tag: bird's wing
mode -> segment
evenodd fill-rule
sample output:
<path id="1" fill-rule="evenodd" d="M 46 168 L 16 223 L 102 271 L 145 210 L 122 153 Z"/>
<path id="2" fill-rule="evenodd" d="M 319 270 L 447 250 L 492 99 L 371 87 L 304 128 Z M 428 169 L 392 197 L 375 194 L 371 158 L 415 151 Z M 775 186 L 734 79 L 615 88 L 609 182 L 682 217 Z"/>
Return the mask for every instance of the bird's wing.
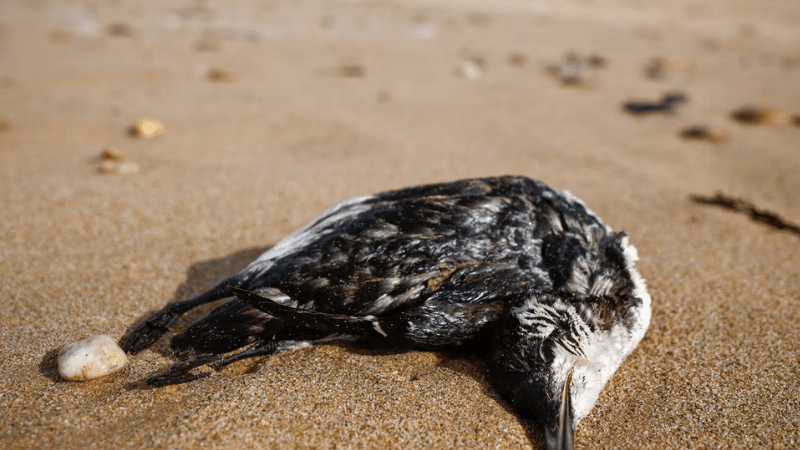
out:
<path id="1" fill-rule="evenodd" d="M 333 209 L 293 236 L 291 240 L 279 243 L 280 249 L 271 256 L 264 255 L 245 272 L 250 281 L 239 286 L 244 289 L 253 290 L 276 288 L 297 302 L 299 307 L 337 314 L 383 314 L 415 306 L 432 294 L 441 281 L 460 269 L 490 261 L 512 261 L 546 279 L 547 275 L 541 271 L 541 241 L 537 239 L 531 223 L 536 220 L 536 210 L 529 195 L 513 195 L 485 181 L 475 180 L 392 192 L 354 201 Z"/>
<path id="2" fill-rule="evenodd" d="M 458 346 L 476 337 L 479 333 L 492 327 L 509 301 L 517 302 L 530 292 L 532 286 L 538 283 L 514 261 L 492 261 L 465 265 L 424 284 L 424 298 L 417 302 L 402 300 L 371 303 L 370 309 L 353 314 L 341 313 L 328 308 L 303 308 L 303 302 L 276 288 L 267 288 L 251 291 L 228 287 L 238 298 L 223 305 L 173 339 L 171 348 L 181 355 L 206 355 L 230 352 L 254 342 L 272 339 L 317 339 L 328 336 L 343 335 L 381 337 L 400 342 L 431 348 Z"/>

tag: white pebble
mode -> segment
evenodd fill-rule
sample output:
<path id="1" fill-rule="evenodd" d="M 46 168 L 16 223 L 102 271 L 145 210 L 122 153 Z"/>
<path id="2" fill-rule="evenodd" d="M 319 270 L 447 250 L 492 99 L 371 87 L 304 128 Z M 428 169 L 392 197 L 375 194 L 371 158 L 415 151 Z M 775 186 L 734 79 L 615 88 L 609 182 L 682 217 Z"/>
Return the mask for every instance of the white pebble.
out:
<path id="1" fill-rule="evenodd" d="M 127 361 L 127 357 L 124 351 L 120 348 L 112 337 L 107 335 L 98 335 L 64 346 L 59 352 L 58 363 L 59 373 L 62 378 L 73 381 L 83 381 L 97 378 L 114 373 L 123 368 Z"/>
<path id="2" fill-rule="evenodd" d="M 483 71 L 482 70 L 481 65 L 477 62 L 469 59 L 461 61 L 458 67 L 457 71 L 457 75 L 463 78 L 470 80 L 475 80 L 481 77 Z"/>

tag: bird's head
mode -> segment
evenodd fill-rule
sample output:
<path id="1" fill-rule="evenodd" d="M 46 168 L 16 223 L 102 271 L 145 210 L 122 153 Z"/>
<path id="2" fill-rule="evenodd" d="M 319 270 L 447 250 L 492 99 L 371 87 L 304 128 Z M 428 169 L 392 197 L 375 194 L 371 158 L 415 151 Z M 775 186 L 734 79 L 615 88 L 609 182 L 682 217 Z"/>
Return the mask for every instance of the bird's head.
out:
<path id="1" fill-rule="evenodd" d="M 498 390 L 503 393 L 521 415 L 538 421 L 544 426 L 548 449 L 571 449 L 576 425 L 591 410 L 607 380 L 616 369 L 624 356 L 616 357 L 613 351 L 603 351 L 609 340 L 605 333 L 591 327 L 576 309 L 575 299 L 566 299 L 557 294 L 537 294 L 518 307 L 508 308 L 497 331 L 491 363 L 493 380 Z"/>

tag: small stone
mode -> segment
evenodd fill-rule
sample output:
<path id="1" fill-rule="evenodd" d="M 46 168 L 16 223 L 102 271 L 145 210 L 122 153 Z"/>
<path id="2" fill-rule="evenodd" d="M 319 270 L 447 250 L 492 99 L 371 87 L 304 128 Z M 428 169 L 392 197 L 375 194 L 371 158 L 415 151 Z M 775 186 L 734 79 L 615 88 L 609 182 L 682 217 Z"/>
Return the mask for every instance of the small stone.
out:
<path id="1" fill-rule="evenodd" d="M 233 72 L 227 70 L 221 69 L 211 69 L 208 73 L 208 77 L 211 81 L 220 82 L 230 82 L 235 81 L 236 78 Z"/>
<path id="2" fill-rule="evenodd" d="M 521 66 L 525 65 L 527 61 L 527 57 L 524 54 L 516 52 L 515 53 L 511 53 L 508 57 L 508 61 L 510 65 L 517 66 Z"/>
<path id="3" fill-rule="evenodd" d="M 644 101 L 630 101 L 623 104 L 623 110 L 630 114 L 640 116 L 657 114 L 666 115 L 671 115 L 676 113 L 673 103 L 668 103 Z"/>
<path id="4" fill-rule="evenodd" d="M 97 164 L 97 168 L 100 173 L 107 174 L 128 174 L 138 172 L 139 168 L 138 164 L 128 160 L 127 155 L 113 148 L 106 148 L 101 153 Z"/>
<path id="5" fill-rule="evenodd" d="M 685 103 L 689 101 L 688 95 L 682 92 L 676 91 L 672 91 L 674 92 L 669 92 L 664 94 L 662 98 L 662 103 L 670 103 L 672 104 Z"/>
<path id="6" fill-rule="evenodd" d="M 654 58 L 646 65 L 644 71 L 646 77 L 655 80 L 659 80 L 665 78 L 667 72 L 665 61 L 661 58 Z"/>
<path id="7" fill-rule="evenodd" d="M 763 107 L 743 107 L 731 113 L 731 118 L 741 123 L 756 125 L 787 125 L 791 120 L 791 115 L 785 111 L 779 109 Z"/>
<path id="8" fill-rule="evenodd" d="M 462 60 L 459 64 L 456 72 L 459 77 L 470 80 L 475 80 L 481 77 L 483 72 L 482 65 L 480 60 L 470 59 L 465 59 L 467 60 Z"/>
<path id="9" fill-rule="evenodd" d="M 594 55 L 589 55 L 586 59 L 586 63 L 591 67 L 595 69 L 601 69 L 606 67 L 608 63 L 606 58 L 601 55 L 592 54 Z"/>
<path id="10" fill-rule="evenodd" d="M 660 102 L 646 101 L 630 101 L 623 104 L 624 111 L 634 115 L 643 115 L 656 114 L 673 115 L 678 113 L 678 106 L 689 101 L 689 97 L 684 93 L 676 91 L 665 93 Z"/>
<path id="11" fill-rule="evenodd" d="M 145 118 L 136 122 L 131 129 L 131 134 L 143 139 L 147 139 L 159 136 L 164 133 L 164 127 L 159 121 L 152 119 Z"/>
<path id="12" fill-rule="evenodd" d="M 133 36 L 133 30 L 131 26 L 127 24 L 118 22 L 119 23 L 113 23 L 108 26 L 108 34 L 113 36 L 128 37 Z"/>
<path id="13" fill-rule="evenodd" d="M 113 148 L 106 148 L 101 151 L 100 160 L 103 161 L 124 161 L 128 159 L 127 155 Z"/>
<path id="14" fill-rule="evenodd" d="M 716 144 L 720 144 L 725 142 L 728 140 L 728 136 L 726 132 L 720 129 L 704 125 L 694 125 L 681 131 L 680 136 L 686 139 L 705 141 Z"/>
<path id="15" fill-rule="evenodd" d="M 366 71 L 363 66 L 357 63 L 347 63 L 340 66 L 338 72 L 341 76 L 345 77 L 349 77 L 356 78 L 365 76 Z"/>
<path id="16" fill-rule="evenodd" d="M 581 57 L 575 53 L 570 52 L 566 55 L 564 63 L 551 66 L 548 68 L 549 72 L 561 82 L 562 86 L 569 87 L 585 87 L 591 85 L 590 78 L 593 74 L 596 67 L 588 63 L 586 59 Z"/>
<path id="17" fill-rule="evenodd" d="M 0 121 L 0 133 L 8 131 L 10 129 L 10 125 L 9 123 L 4 121 Z"/>
<path id="18" fill-rule="evenodd" d="M 125 353 L 109 335 L 98 335 L 65 346 L 59 351 L 58 362 L 59 373 L 62 378 L 72 381 L 85 381 L 105 376 L 121 370 L 127 362 L 127 357 Z"/>

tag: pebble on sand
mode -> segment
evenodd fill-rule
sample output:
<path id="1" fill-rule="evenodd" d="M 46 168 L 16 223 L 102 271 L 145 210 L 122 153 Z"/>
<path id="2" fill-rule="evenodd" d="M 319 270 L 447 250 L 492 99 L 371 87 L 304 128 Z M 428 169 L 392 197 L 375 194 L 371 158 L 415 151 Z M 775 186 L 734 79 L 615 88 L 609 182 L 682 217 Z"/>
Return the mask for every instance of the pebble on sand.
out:
<path id="1" fill-rule="evenodd" d="M 460 62 L 457 68 L 456 73 L 458 77 L 470 80 L 475 80 L 481 77 L 483 73 L 482 62 L 480 59 L 471 58 L 465 59 Z"/>
<path id="2" fill-rule="evenodd" d="M 586 63 L 591 67 L 595 69 L 600 69 L 604 68 L 608 65 L 608 61 L 605 57 L 600 55 L 593 54 L 586 57 Z"/>
<path id="3" fill-rule="evenodd" d="M 128 161 L 127 155 L 113 148 L 107 148 L 102 151 L 97 164 L 97 168 L 100 173 L 107 174 L 123 174 L 136 173 L 139 169 L 139 165 L 132 161 Z"/>
<path id="4" fill-rule="evenodd" d="M 236 78 L 233 72 L 223 69 L 212 69 L 208 71 L 208 77 L 211 81 L 220 82 L 233 82 Z"/>
<path id="5" fill-rule="evenodd" d="M 680 133 L 681 137 L 686 139 L 704 141 L 716 144 L 720 144 L 725 142 L 728 140 L 728 136 L 726 132 L 718 128 L 704 125 L 695 125 L 684 129 Z"/>
<path id="6" fill-rule="evenodd" d="M 786 125 L 790 123 L 791 119 L 791 115 L 787 112 L 776 108 L 758 107 L 744 107 L 731 112 L 731 118 L 741 123 L 756 125 Z"/>
<path id="7" fill-rule="evenodd" d="M 522 66 L 526 64 L 527 58 L 525 54 L 517 52 L 513 52 L 508 57 L 508 61 L 510 65 L 517 66 Z"/>
<path id="8" fill-rule="evenodd" d="M 338 69 L 338 74 L 343 77 L 357 78 L 365 76 L 367 70 L 360 64 L 351 62 L 342 64 Z"/>
<path id="9" fill-rule="evenodd" d="M 109 147 L 102 150 L 100 157 L 100 161 L 124 161 L 128 159 L 127 155 L 118 150 Z"/>
<path id="10" fill-rule="evenodd" d="M 4 132 L 9 130 L 10 129 L 10 125 L 9 123 L 4 121 L 0 121 L 0 132 Z"/>
<path id="11" fill-rule="evenodd" d="M 591 55 L 588 57 L 584 57 L 570 51 L 565 57 L 564 63 L 550 66 L 547 71 L 559 80 L 563 86 L 570 87 L 586 87 L 594 84 L 593 77 L 598 69 L 602 69 L 607 65 L 607 61 L 603 56 L 597 55 Z"/>
<path id="12" fill-rule="evenodd" d="M 634 100 L 623 104 L 623 110 L 628 113 L 634 115 L 647 115 L 654 114 L 673 115 L 678 113 L 678 106 L 689 101 L 689 96 L 683 93 L 675 91 L 664 94 L 660 102 Z"/>
<path id="13" fill-rule="evenodd" d="M 143 139 L 147 139 L 159 136 L 164 133 L 164 128 L 161 122 L 153 119 L 143 118 L 134 124 L 131 129 L 131 134 Z"/>
<path id="14" fill-rule="evenodd" d="M 655 80 L 659 80 L 665 78 L 667 69 L 664 59 L 660 58 L 654 58 L 646 65 L 644 71 L 646 77 Z"/>
<path id="15" fill-rule="evenodd" d="M 107 31 L 108 29 L 108 34 L 112 36 L 129 37 L 133 35 L 133 30 L 131 26 L 125 23 L 117 22 L 118 23 L 113 23 L 108 26 Z"/>
<path id="16" fill-rule="evenodd" d="M 84 340 L 68 344 L 59 351 L 58 362 L 59 373 L 62 378 L 72 381 L 85 381 L 105 376 L 117 372 L 125 366 L 127 359 L 125 352 L 121 349 L 111 336 L 105 335 L 97 335 Z"/>
<path id="17" fill-rule="evenodd" d="M 662 99 L 662 103 L 667 104 L 672 104 L 687 103 L 689 100 L 689 96 L 683 92 L 677 91 L 671 91 L 673 92 L 668 92 L 663 95 Z"/>

